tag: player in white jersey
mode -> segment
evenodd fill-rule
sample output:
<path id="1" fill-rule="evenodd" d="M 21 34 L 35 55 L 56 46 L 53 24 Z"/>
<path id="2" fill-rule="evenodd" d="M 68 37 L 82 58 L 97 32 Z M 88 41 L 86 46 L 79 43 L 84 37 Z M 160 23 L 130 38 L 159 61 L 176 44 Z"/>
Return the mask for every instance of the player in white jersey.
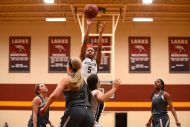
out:
<path id="1" fill-rule="evenodd" d="M 89 32 L 93 22 L 92 19 L 87 19 L 87 29 L 84 37 L 83 44 L 81 49 L 80 58 L 82 62 L 81 73 L 85 81 L 86 81 L 88 76 L 92 74 L 97 74 L 98 70 L 98 66 L 100 65 L 101 60 L 101 56 L 102 40 L 102 34 L 104 30 L 105 26 L 105 23 L 101 24 L 99 24 L 99 37 L 98 42 L 97 53 L 95 53 L 94 48 L 93 49 L 92 44 L 89 43 Z"/>
<path id="2" fill-rule="evenodd" d="M 113 83 L 112 89 L 110 90 L 106 93 L 105 94 L 100 91 L 99 89 L 100 85 L 98 77 L 96 74 L 94 74 L 90 75 L 87 79 L 87 83 L 92 95 L 90 99 L 91 107 L 92 111 L 94 115 L 95 121 L 94 127 L 100 127 L 102 126 L 98 122 L 104 107 L 104 105 L 101 105 L 105 103 L 102 103 L 110 99 L 111 95 L 112 97 L 114 93 L 115 93 L 119 86 L 121 81 L 119 79 L 115 79 Z"/>
<path id="3" fill-rule="evenodd" d="M 88 76 L 92 74 L 97 74 L 97 64 L 96 60 L 88 58 L 87 56 L 83 61 L 82 64 L 81 73 L 83 77 L 85 80 L 86 81 Z"/>

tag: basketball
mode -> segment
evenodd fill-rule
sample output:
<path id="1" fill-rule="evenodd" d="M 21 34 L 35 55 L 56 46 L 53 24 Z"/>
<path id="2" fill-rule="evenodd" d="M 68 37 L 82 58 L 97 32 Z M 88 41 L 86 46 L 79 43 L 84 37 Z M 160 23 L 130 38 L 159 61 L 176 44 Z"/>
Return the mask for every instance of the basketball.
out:
<path id="1" fill-rule="evenodd" d="M 98 13 L 98 9 L 96 5 L 94 4 L 89 4 L 85 6 L 84 10 L 84 14 L 86 18 L 90 18 L 91 19 L 96 17 Z"/>

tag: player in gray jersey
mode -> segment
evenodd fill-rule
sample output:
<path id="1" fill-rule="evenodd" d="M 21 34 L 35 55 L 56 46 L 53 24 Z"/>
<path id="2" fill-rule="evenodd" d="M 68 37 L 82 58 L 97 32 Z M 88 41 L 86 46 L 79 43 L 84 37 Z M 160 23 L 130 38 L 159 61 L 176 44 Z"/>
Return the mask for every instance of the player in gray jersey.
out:
<path id="1" fill-rule="evenodd" d="M 99 24 L 99 36 L 97 48 L 97 52 L 96 54 L 92 44 L 89 41 L 89 32 L 93 22 L 92 19 L 88 19 L 86 20 L 87 22 L 87 30 L 86 30 L 82 46 L 80 56 L 80 58 L 82 62 L 81 73 L 85 81 L 86 81 L 89 75 L 93 74 L 97 74 L 99 65 L 100 65 L 101 61 L 101 57 L 102 43 L 102 34 L 104 30 L 105 26 L 105 23 L 101 24 Z"/>
<path id="2" fill-rule="evenodd" d="M 169 106 L 170 109 L 174 117 L 177 127 L 181 127 L 181 123 L 178 120 L 177 115 L 172 103 L 170 94 L 165 91 L 164 90 L 164 81 L 161 79 L 157 79 L 154 86 L 155 90 L 151 97 L 152 99 L 152 110 L 151 112 L 152 114 L 147 124 L 146 125 L 147 127 L 151 127 L 151 123 L 152 125 L 152 127 L 168 127 L 170 126 L 170 122 L 169 117 L 167 113 L 167 107 Z"/>
<path id="3" fill-rule="evenodd" d="M 65 98 L 66 102 L 66 109 L 62 118 L 61 119 L 60 127 L 93 127 L 94 123 L 94 119 L 90 104 L 88 98 L 88 87 L 84 81 L 83 76 L 82 78 L 80 70 L 81 66 L 81 60 L 77 58 L 74 58 L 69 60 L 67 66 L 67 70 L 68 76 L 62 78 L 59 82 L 56 88 L 47 101 L 46 105 L 42 108 L 40 109 L 40 113 L 43 115 L 48 108 L 56 99 L 57 98 L 64 93 Z"/>
<path id="4" fill-rule="evenodd" d="M 33 99 L 32 106 L 32 114 L 28 122 L 28 127 L 46 127 L 46 124 L 50 124 L 50 127 L 54 127 L 51 123 L 49 119 L 49 109 L 46 111 L 43 117 L 41 115 L 40 117 L 39 110 L 43 107 L 44 107 L 45 104 L 47 100 L 48 99 L 46 95 L 47 95 L 48 90 L 46 86 L 42 83 L 38 84 L 36 84 L 35 87 L 35 93 L 37 96 Z"/>

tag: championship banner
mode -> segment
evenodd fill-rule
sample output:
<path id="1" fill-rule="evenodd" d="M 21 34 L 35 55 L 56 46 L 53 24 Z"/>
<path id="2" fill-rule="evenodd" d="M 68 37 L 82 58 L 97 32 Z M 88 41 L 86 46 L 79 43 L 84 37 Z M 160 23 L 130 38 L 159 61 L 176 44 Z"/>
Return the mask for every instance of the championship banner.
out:
<path id="1" fill-rule="evenodd" d="M 150 37 L 135 37 L 131 36 L 130 38 L 129 36 L 129 72 L 134 73 L 149 73 L 150 71 L 151 66 L 150 65 L 150 43 L 151 45 Z"/>
<path id="2" fill-rule="evenodd" d="M 49 63 L 49 71 L 50 73 L 55 72 L 66 72 L 67 62 L 70 57 L 70 37 L 68 36 L 50 36 L 49 39 L 49 51 L 48 55 Z"/>
<path id="3" fill-rule="evenodd" d="M 31 37 L 27 36 L 10 36 L 9 39 L 9 72 L 14 73 L 25 73 L 25 72 L 29 73 L 30 71 L 30 59 L 31 43 Z"/>
<path id="4" fill-rule="evenodd" d="M 111 46 L 111 37 L 109 36 L 103 36 L 102 39 L 102 52 L 101 63 L 98 70 L 98 73 L 110 73 L 110 69 L 111 55 L 111 49 L 112 51 Z M 95 52 L 97 52 L 98 40 L 99 36 L 90 36 L 89 39 L 90 43 L 92 43 L 95 50 Z"/>
<path id="5" fill-rule="evenodd" d="M 190 59 L 189 61 L 190 57 L 190 37 L 169 37 L 169 67 L 170 68 L 169 71 L 171 73 L 189 73 L 190 71 Z"/>

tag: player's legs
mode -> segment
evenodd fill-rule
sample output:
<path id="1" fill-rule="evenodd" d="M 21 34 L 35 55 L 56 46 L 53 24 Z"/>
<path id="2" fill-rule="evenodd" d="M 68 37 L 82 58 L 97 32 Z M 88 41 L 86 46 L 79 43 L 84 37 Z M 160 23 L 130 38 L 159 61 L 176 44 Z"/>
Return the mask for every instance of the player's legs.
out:
<path id="1" fill-rule="evenodd" d="M 84 113 L 83 111 L 85 119 L 84 120 L 81 127 L 93 127 L 94 125 L 94 116 L 92 112 L 91 108 L 83 107 L 84 109 L 83 108 Z"/>
<path id="2" fill-rule="evenodd" d="M 66 110 L 64 116 L 61 118 L 61 122 L 60 127 L 93 127 L 94 124 L 94 120 L 93 115 L 91 109 L 86 107 L 87 106 L 79 106 L 81 107 L 76 106 L 78 107 L 73 107 Z"/>
<path id="3" fill-rule="evenodd" d="M 170 126 L 170 122 L 169 117 L 166 113 L 166 115 L 163 115 L 160 120 L 162 121 L 162 123 L 163 127 L 169 127 Z"/>
<path id="4" fill-rule="evenodd" d="M 153 116 L 152 125 L 152 127 L 169 127 L 170 124 L 169 117 L 166 113 L 165 115 Z"/>

